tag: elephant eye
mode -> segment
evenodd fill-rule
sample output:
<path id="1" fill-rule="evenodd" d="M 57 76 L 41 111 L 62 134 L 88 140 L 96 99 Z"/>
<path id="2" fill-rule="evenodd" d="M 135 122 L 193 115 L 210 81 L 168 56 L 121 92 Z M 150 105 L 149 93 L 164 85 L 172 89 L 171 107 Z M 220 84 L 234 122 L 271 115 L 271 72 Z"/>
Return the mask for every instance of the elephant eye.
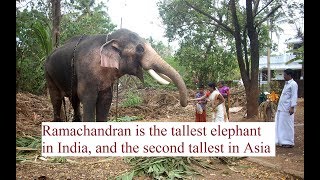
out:
<path id="1" fill-rule="evenodd" d="M 138 46 L 137 44 L 136 51 L 139 55 L 143 55 L 142 54 L 144 51 L 144 49 L 142 45 L 140 43 Z"/>
<path id="2" fill-rule="evenodd" d="M 121 50 L 116 47 L 112 46 L 113 50 L 115 50 L 120 56 L 121 54 Z"/>

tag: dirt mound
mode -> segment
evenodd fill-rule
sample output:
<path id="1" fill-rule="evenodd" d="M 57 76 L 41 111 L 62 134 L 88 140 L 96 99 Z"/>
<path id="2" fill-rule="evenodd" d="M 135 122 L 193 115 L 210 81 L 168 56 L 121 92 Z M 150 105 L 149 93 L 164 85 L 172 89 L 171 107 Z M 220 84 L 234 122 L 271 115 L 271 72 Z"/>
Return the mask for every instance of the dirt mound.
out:
<path id="1" fill-rule="evenodd" d="M 172 115 L 184 113 L 186 109 L 181 107 L 179 99 L 179 92 L 175 91 L 162 90 L 148 89 L 142 89 L 138 91 L 143 101 L 143 103 L 137 106 L 129 107 L 122 107 L 118 104 L 118 117 L 125 116 L 140 116 L 144 118 L 159 118 L 165 116 L 169 114 Z M 116 117 L 116 109 L 115 102 L 116 98 L 113 98 L 114 103 L 111 107 L 110 112 L 110 118 Z M 193 93 L 192 89 L 189 93 L 190 97 L 193 97 Z M 122 98 L 119 98 L 119 104 L 121 104 Z"/>
<path id="2" fill-rule="evenodd" d="M 236 86 L 238 87 L 231 87 L 230 90 L 231 94 L 230 95 L 230 102 L 231 106 L 229 107 L 238 107 L 240 106 L 245 107 L 246 105 L 246 96 L 244 87 L 240 86 Z"/>
<path id="3" fill-rule="evenodd" d="M 237 166 L 228 166 L 218 162 L 210 161 L 215 166 L 215 170 L 204 169 L 200 168 L 200 173 L 204 176 L 199 179 L 292 179 L 303 179 L 304 159 L 304 99 L 299 97 L 297 111 L 295 117 L 295 148 L 285 148 L 277 147 L 277 152 L 275 157 L 255 157 L 264 164 L 257 164 L 253 161 L 241 160 Z M 102 159 L 97 157 L 88 158 L 84 157 L 70 157 L 70 163 L 54 163 L 43 161 L 36 158 L 24 163 L 16 163 L 16 175 L 17 179 L 35 179 L 42 176 L 55 179 L 67 179 L 71 177 L 78 179 L 84 178 L 89 179 L 97 179 L 97 177 L 103 178 L 121 174 L 125 172 L 130 168 L 121 157 L 107 158 L 103 157 Z M 143 121 L 183 122 L 187 121 L 194 122 L 194 106 L 190 102 L 187 107 L 180 107 L 179 97 L 179 93 L 175 91 L 144 89 L 139 89 L 139 96 L 143 99 L 143 103 L 135 107 L 123 107 L 119 106 L 118 110 L 119 116 L 134 116 L 141 115 L 145 117 Z M 48 96 L 38 96 L 28 93 L 16 93 L 16 136 L 27 135 L 40 135 L 41 131 L 41 122 L 52 120 L 52 108 Z M 230 97 L 240 104 L 245 101 L 244 92 Z M 242 121 L 243 113 L 230 113 L 232 121 Z M 115 107 L 116 98 L 114 97 L 111 109 L 110 116 L 115 115 Z M 294 177 L 292 172 L 302 172 L 302 178 Z M 71 116 L 71 109 L 67 100 L 67 116 Z M 189 99 L 194 97 L 195 91 L 189 89 Z M 120 103 L 124 100 L 124 94 L 120 93 L 118 99 Z M 87 173 L 83 173 L 83 168 L 88 169 Z M 255 121 L 256 119 L 246 119 L 246 121 Z M 238 92 L 233 90 L 232 92 Z"/>
<path id="4" fill-rule="evenodd" d="M 114 92 L 114 98 L 110 109 L 109 116 L 110 119 L 115 118 L 117 112 L 118 117 L 127 116 L 138 116 L 144 119 L 153 119 L 157 120 L 163 117 L 179 118 L 189 118 L 194 116 L 194 107 L 192 102 L 189 102 L 188 107 L 181 107 L 179 99 L 179 92 L 171 90 L 163 90 L 146 88 L 144 89 L 129 89 L 141 97 L 142 103 L 136 106 L 126 107 L 121 106 L 121 104 L 125 99 L 125 94 L 130 90 L 120 91 L 117 98 L 116 92 Z M 45 95 L 39 96 L 28 93 L 17 93 L 16 98 L 16 128 L 17 134 L 23 134 L 34 135 L 40 133 L 41 126 L 41 122 L 47 122 L 52 120 L 52 115 L 53 109 L 49 97 Z M 232 87 L 231 90 L 230 107 L 240 106 L 244 107 L 240 112 L 245 112 L 245 104 L 246 102 L 244 90 L 238 87 Z M 72 120 L 73 112 L 68 99 L 66 97 L 66 108 L 68 121 Z M 190 89 L 188 92 L 188 98 L 194 98 L 196 91 Z M 62 115 L 64 118 L 65 115 L 62 106 Z M 118 106 L 115 105 L 118 100 Z"/>
<path id="5" fill-rule="evenodd" d="M 142 99 L 142 103 L 136 106 L 130 107 L 124 107 L 120 104 L 125 100 L 124 96 L 125 92 L 120 92 L 118 98 L 118 110 L 117 108 L 118 117 L 125 116 L 139 116 L 143 118 L 152 118 L 157 119 L 164 116 L 172 116 L 180 114 L 184 114 L 187 112 L 193 112 L 192 106 L 186 106 L 189 108 L 182 108 L 179 101 L 179 92 L 175 91 L 164 90 L 146 89 L 140 89 L 136 91 Z M 50 101 L 49 97 L 45 95 L 39 96 L 29 93 L 16 93 L 16 135 L 39 135 L 41 128 L 41 123 L 51 121 L 53 117 L 52 116 L 53 110 Z M 112 105 L 111 106 L 109 114 L 109 118 L 115 118 L 116 114 L 116 96 L 114 96 Z M 66 97 L 66 107 L 67 115 L 69 122 L 72 118 L 73 111 L 70 104 L 68 99 Z M 189 94 L 191 98 L 195 92 L 191 90 Z M 62 113 L 64 118 L 64 111 L 62 106 Z"/>
<path id="6" fill-rule="evenodd" d="M 16 134 L 19 135 L 23 134 L 30 135 L 35 135 L 40 133 L 41 127 L 41 123 L 49 120 L 52 119 L 52 107 L 47 96 L 39 96 L 28 93 L 17 93 L 16 96 Z"/>

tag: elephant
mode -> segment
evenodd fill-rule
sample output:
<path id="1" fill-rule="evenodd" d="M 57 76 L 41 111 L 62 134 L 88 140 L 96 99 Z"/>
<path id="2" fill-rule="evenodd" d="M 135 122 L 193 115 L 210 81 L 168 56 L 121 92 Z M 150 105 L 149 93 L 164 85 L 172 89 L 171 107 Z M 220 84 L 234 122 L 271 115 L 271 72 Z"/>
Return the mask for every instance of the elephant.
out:
<path id="1" fill-rule="evenodd" d="M 143 75 L 144 71 L 150 72 L 151 76 L 161 83 L 166 84 L 173 82 L 179 90 L 180 104 L 183 107 L 187 106 L 187 89 L 184 81 L 179 73 L 165 61 L 161 57 L 151 46 L 147 41 L 136 33 L 124 28 L 121 28 L 109 34 L 85 35 L 72 37 L 63 45 L 55 49 L 47 58 L 45 62 L 45 76 L 51 102 L 53 109 L 53 122 L 62 122 L 61 107 L 65 97 L 69 98 L 71 104 L 74 112 L 72 122 L 104 122 L 108 121 L 108 117 L 113 95 L 113 85 L 115 81 L 125 74 L 133 75 L 139 78 L 143 82 L 144 80 Z M 82 116 L 80 110 L 80 103 L 82 103 L 83 109 Z"/>

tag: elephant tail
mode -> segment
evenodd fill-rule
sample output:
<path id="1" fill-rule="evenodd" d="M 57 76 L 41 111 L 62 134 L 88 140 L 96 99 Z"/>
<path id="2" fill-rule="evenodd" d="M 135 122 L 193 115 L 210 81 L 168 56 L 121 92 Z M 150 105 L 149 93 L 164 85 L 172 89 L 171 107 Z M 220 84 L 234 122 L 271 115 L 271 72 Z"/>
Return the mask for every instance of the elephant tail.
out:
<path id="1" fill-rule="evenodd" d="M 64 109 L 65 119 L 66 117 L 65 122 L 68 122 L 67 114 L 66 107 L 65 98 L 64 97 L 62 98 L 63 102 Z"/>

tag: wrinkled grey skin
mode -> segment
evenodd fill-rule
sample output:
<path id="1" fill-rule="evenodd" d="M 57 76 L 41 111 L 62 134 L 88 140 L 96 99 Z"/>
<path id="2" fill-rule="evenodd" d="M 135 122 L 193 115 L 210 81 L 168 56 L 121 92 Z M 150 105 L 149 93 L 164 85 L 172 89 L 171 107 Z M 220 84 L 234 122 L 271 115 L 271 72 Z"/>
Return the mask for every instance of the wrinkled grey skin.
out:
<path id="1" fill-rule="evenodd" d="M 54 121 L 59 122 L 64 121 L 61 113 L 62 97 L 68 97 L 74 110 L 74 114 L 73 121 L 98 121 L 102 122 L 107 120 L 108 115 L 112 100 L 113 84 L 116 80 L 125 74 L 134 75 L 138 77 L 143 83 L 143 70 L 153 69 L 158 73 L 166 74 L 178 88 L 180 95 L 180 103 L 184 108 L 187 104 L 187 90 L 185 84 L 180 75 L 157 54 L 138 34 L 126 29 L 119 29 L 108 36 L 104 35 L 83 36 L 81 41 L 79 36 L 72 38 L 62 46 L 56 49 L 47 59 L 45 66 L 45 74 L 51 101 L 53 108 Z M 110 61 L 114 64 L 118 64 L 118 69 L 114 67 L 101 67 L 101 56 L 107 57 L 111 57 Z M 74 70 L 75 74 L 72 79 L 72 60 L 74 53 Z M 80 110 L 80 101 L 83 106 L 83 117 L 81 117 Z M 73 81 L 73 94 L 71 99 L 71 81 Z M 103 54 L 100 56 L 100 49 Z"/>

